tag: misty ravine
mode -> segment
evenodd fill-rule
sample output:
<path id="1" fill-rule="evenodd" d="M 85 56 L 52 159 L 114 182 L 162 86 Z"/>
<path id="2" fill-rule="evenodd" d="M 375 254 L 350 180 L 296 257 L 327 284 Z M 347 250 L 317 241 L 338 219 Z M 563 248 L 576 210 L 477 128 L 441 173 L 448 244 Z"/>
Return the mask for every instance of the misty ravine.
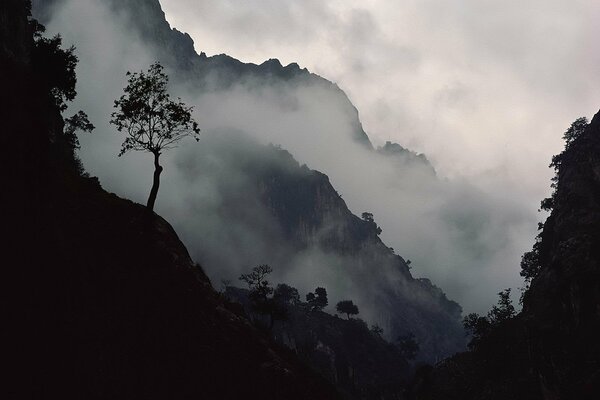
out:
<path id="1" fill-rule="evenodd" d="M 597 153 L 600 148 L 600 113 L 586 119 L 595 83 L 583 89 L 579 77 L 544 90 L 564 63 L 547 63 L 546 38 L 526 31 L 519 42 L 511 33 L 529 15 L 528 29 L 544 27 L 542 16 L 560 23 L 557 31 L 568 34 L 552 54 L 579 54 L 581 38 L 589 36 L 581 12 L 600 9 L 582 2 L 568 12 L 543 11 L 537 0 L 517 14 L 513 4 L 485 5 L 464 0 L 465 15 L 440 0 L 428 5 L 402 5 L 383 0 L 367 4 L 274 3 L 208 4 L 179 0 L 6 0 L 0 7 L 0 66 L 9 100 L 2 119 L 9 147 L 9 252 L 21 260 L 8 262 L 10 350 L 10 398 L 142 398 L 415 400 L 596 399 L 600 394 L 600 196 Z M 561 99 L 578 92 L 569 109 L 580 113 L 566 121 L 567 112 L 544 116 L 566 101 L 545 99 L 548 90 Z M 380 72 L 400 62 L 406 70 L 390 73 L 389 79 L 410 76 L 415 82 L 385 82 Z M 389 24 L 392 14 L 403 20 L 407 12 L 415 17 L 404 33 Z M 217 43 L 254 62 L 243 62 L 227 54 L 208 55 Z M 491 32 L 504 32 L 502 46 L 471 20 L 478 16 Z M 530 63 L 543 74 L 522 88 L 515 84 L 529 75 Z M 516 112 L 507 111 L 506 92 L 513 88 Z M 532 148 L 530 138 L 514 139 L 529 129 L 539 143 Z M 184 33 L 192 16 L 204 25 Z M 455 59 L 473 53 L 472 68 Z M 537 163 L 547 156 L 550 169 L 540 173 Z M 446 41 L 447 51 L 422 48 Z M 319 21 L 323 27 L 319 36 L 307 29 Z M 321 67 L 314 60 L 314 53 L 324 49 Z M 222 25 L 222 43 L 210 30 Z M 246 34 L 230 48 L 228 40 L 241 33 Z M 595 57 L 570 67 L 594 65 Z M 492 138 L 492 147 L 480 144 L 483 137 Z M 533 54 L 524 61 L 520 51 Z"/>

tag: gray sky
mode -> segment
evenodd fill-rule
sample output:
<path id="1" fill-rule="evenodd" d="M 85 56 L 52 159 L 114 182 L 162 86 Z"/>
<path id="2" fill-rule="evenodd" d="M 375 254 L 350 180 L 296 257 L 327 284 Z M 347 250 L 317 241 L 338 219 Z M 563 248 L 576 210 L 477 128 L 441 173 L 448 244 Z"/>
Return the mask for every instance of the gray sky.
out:
<path id="1" fill-rule="evenodd" d="M 365 129 L 376 145 L 390 139 L 428 156 L 441 176 L 476 188 L 494 197 L 499 209 L 515 204 L 520 208 L 510 218 L 523 218 L 524 225 L 503 224 L 505 239 L 514 243 L 502 250 L 486 276 L 499 288 L 517 285 L 520 254 L 531 246 L 535 228 L 526 224 L 545 218 L 536 212 L 540 200 L 548 194 L 551 172 L 548 167 L 551 156 L 562 149 L 561 134 L 579 116 L 591 117 L 600 107 L 600 53 L 596 40 L 600 35 L 600 2 L 576 0 L 451 0 L 362 0 L 326 1 L 256 0 L 234 1 L 160 0 L 171 24 L 194 37 L 196 49 L 209 55 L 226 53 L 247 62 L 259 63 L 270 58 L 279 58 L 284 65 L 293 61 L 337 83 L 357 106 Z M 386 231 L 386 222 L 382 221 L 386 241 L 410 252 L 394 234 L 394 225 Z M 458 195 L 456 199 L 477 217 L 479 203 L 471 198 L 468 205 Z M 357 213 L 365 201 L 345 196 L 349 206 Z M 344 194 L 344 181 L 333 184 Z M 446 279 L 434 274 L 442 285 Z"/>
<path id="2" fill-rule="evenodd" d="M 401 1 L 393 0 L 345 1 L 237 0 L 204 1 L 190 0 L 160 0 L 172 26 L 192 34 L 197 50 L 212 54 L 227 53 L 243 61 L 259 63 L 269 58 L 279 58 L 283 64 L 294 62 L 339 84 L 358 108 L 366 130 L 375 142 L 395 140 L 415 150 L 425 152 L 444 176 L 471 176 L 493 185 L 500 179 L 525 185 L 536 198 L 542 196 L 547 185 L 549 157 L 561 148 L 561 133 L 579 115 L 591 116 L 600 106 L 600 53 L 594 39 L 600 37 L 600 3 L 596 1 L 566 0 L 423 0 Z"/>
<path id="3" fill-rule="evenodd" d="M 260 63 L 269 58 L 279 58 L 283 64 L 294 62 L 338 84 L 358 108 L 364 127 L 376 146 L 390 139 L 428 156 L 443 179 L 439 181 L 424 180 L 418 169 L 396 169 L 360 149 L 349 139 L 348 121 L 335 99 L 313 87 L 302 87 L 281 97 L 278 88 L 265 88 L 261 98 L 239 86 L 228 91 L 198 95 L 175 89 L 196 107 L 196 116 L 204 132 L 223 128 L 241 130 L 264 142 L 280 143 L 299 161 L 324 172 L 355 214 L 370 210 L 383 230 L 382 238 L 401 255 L 412 260 L 413 274 L 430 278 L 468 311 L 485 312 L 496 299 L 495 293 L 504 288 L 520 286 L 519 263 L 521 254 L 532 247 L 537 222 L 545 217 L 537 212 L 540 200 L 548 194 L 551 172 L 547 167 L 552 155 L 560 150 L 562 133 L 577 116 L 592 116 L 600 107 L 600 53 L 592 39 L 600 37 L 600 5 L 590 1 L 491 1 L 487 0 L 339 1 L 240 0 L 236 1 L 160 0 L 172 26 L 193 36 L 197 50 L 211 54 L 226 53 L 243 61 Z M 151 160 L 143 153 L 116 158 L 122 139 L 108 123 L 113 100 L 122 92 L 126 71 L 146 68 L 154 58 L 142 42 L 98 0 L 69 0 L 49 25 L 49 33 L 62 32 L 66 43 L 78 46 L 78 98 L 72 109 L 84 109 L 97 127 L 95 134 L 81 137 L 81 155 L 87 169 L 110 191 L 144 203 L 151 181 Z M 156 209 L 172 222 L 193 254 L 200 240 L 195 237 L 201 229 L 190 222 L 190 201 L 213 193 L 207 185 L 190 186 L 179 166 L 189 149 L 182 148 L 164 157 L 165 171 Z M 295 112 L 283 107 L 291 98 L 298 106 Z"/>

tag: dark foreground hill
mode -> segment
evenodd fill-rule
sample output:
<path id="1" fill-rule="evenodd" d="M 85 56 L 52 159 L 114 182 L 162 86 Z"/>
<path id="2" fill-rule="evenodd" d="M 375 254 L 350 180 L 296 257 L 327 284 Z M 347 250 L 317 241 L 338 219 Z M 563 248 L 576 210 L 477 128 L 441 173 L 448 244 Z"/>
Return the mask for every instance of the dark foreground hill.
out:
<path id="1" fill-rule="evenodd" d="M 247 320 L 231 311 L 213 289 L 199 267 L 193 264 L 186 250 L 169 224 L 157 215 L 149 216 L 143 207 L 104 191 L 95 179 L 82 177 L 63 160 L 60 147 L 63 124 L 59 111 L 39 84 L 39 78 L 34 72 L 41 66 L 32 64 L 32 31 L 27 20 L 26 1 L 6 0 L 0 4 L 0 66 L 3 78 L 3 91 L 11 98 L 2 103 L 3 140 L 10 152 L 4 160 L 8 177 L 3 193 L 8 194 L 4 224 L 8 232 L 3 273 L 9 287 L 9 351 L 5 360 L 15 378 L 6 398 L 76 398 L 80 399 L 121 398 L 200 398 L 329 399 L 338 397 L 332 387 L 301 364 L 291 353 L 276 345 L 249 325 Z"/>

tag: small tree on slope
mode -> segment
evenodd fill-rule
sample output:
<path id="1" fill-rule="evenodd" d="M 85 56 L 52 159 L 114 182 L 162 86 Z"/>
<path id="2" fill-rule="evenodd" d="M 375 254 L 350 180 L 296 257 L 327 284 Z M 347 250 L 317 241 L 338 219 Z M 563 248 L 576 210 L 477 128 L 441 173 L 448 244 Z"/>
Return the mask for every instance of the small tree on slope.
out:
<path id="1" fill-rule="evenodd" d="M 346 314 L 348 319 L 350 319 L 350 315 L 357 315 L 359 312 L 358 307 L 354 304 L 352 300 L 344 300 L 337 303 L 336 308 L 337 311 L 342 314 Z"/>
<path id="2" fill-rule="evenodd" d="M 159 158 L 163 151 L 175 147 L 177 142 L 187 136 L 193 136 L 198 142 L 200 130 L 191 115 L 194 107 L 187 107 L 180 99 L 173 101 L 167 91 L 168 76 L 163 72 L 163 68 L 158 62 L 151 65 L 147 72 L 132 73 L 128 72 L 128 83 L 124 90 L 124 95 L 114 102 L 116 111 L 112 113 L 110 122 L 115 125 L 118 131 L 126 134 L 119 156 L 133 150 L 152 153 L 154 157 L 154 168 L 153 183 L 147 203 L 148 211 L 153 211 L 160 183 L 160 175 L 163 169 L 159 162 Z"/>

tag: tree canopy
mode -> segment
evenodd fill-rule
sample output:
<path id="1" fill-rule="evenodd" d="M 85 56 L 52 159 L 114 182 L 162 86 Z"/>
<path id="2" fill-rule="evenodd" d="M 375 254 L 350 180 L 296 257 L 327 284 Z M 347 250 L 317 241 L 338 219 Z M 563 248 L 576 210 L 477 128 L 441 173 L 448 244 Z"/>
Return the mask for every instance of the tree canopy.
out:
<path id="1" fill-rule="evenodd" d="M 73 101 L 77 94 L 76 89 L 76 82 L 77 82 L 75 70 L 78 60 L 75 54 L 75 47 L 71 46 L 66 49 L 62 47 L 62 37 L 59 35 L 49 38 L 44 37 L 45 27 L 33 19 L 31 23 L 34 34 L 34 45 L 32 51 L 32 64 L 39 83 L 42 89 L 49 94 L 53 103 L 58 107 L 61 112 L 66 110 L 67 106 L 67 102 Z"/>
<path id="2" fill-rule="evenodd" d="M 192 117 L 193 107 L 188 107 L 179 98 L 174 102 L 167 91 L 168 78 L 161 64 L 157 62 L 152 64 L 147 72 L 127 73 L 128 82 L 121 97 L 114 102 L 115 111 L 111 114 L 111 123 L 115 125 L 118 131 L 126 134 L 119 155 L 120 156 L 132 150 L 149 152 L 153 154 L 155 167 L 153 185 L 146 205 L 151 212 L 153 209 L 160 182 L 160 174 L 163 168 L 159 163 L 159 157 L 164 150 L 172 149 L 182 139 L 187 136 L 191 136 L 198 141 L 200 130 L 197 123 Z"/>
<path id="3" fill-rule="evenodd" d="M 359 314 L 359 310 L 357 306 L 354 304 L 352 300 L 343 300 L 339 302 L 338 302 L 336 306 L 337 313 L 338 312 L 342 314 L 346 314 L 348 319 L 350 319 L 350 315 L 355 315 Z"/>
<path id="4" fill-rule="evenodd" d="M 464 317 L 463 322 L 464 329 L 473 337 L 468 347 L 476 347 L 480 340 L 484 337 L 491 331 L 493 327 L 510 319 L 517 314 L 510 298 L 511 289 L 509 288 L 498 293 L 499 299 L 497 305 L 493 306 L 486 316 L 481 316 L 476 313 L 471 313 Z"/>
<path id="5" fill-rule="evenodd" d="M 306 295 L 306 299 L 309 306 L 312 311 L 320 311 L 324 309 L 328 304 L 327 292 L 325 288 L 321 287 L 317 287 L 314 293 L 309 293 Z"/>
<path id="6" fill-rule="evenodd" d="M 250 291 L 249 296 L 253 310 L 258 313 L 269 316 L 269 330 L 272 330 L 275 320 L 282 320 L 287 318 L 287 306 L 296 300 L 297 290 L 287 285 L 280 285 L 274 290 L 267 279 L 268 275 L 274 270 L 267 264 L 254 267 L 252 271 L 248 274 L 243 274 L 238 278 L 242 281 L 246 282 Z"/>

